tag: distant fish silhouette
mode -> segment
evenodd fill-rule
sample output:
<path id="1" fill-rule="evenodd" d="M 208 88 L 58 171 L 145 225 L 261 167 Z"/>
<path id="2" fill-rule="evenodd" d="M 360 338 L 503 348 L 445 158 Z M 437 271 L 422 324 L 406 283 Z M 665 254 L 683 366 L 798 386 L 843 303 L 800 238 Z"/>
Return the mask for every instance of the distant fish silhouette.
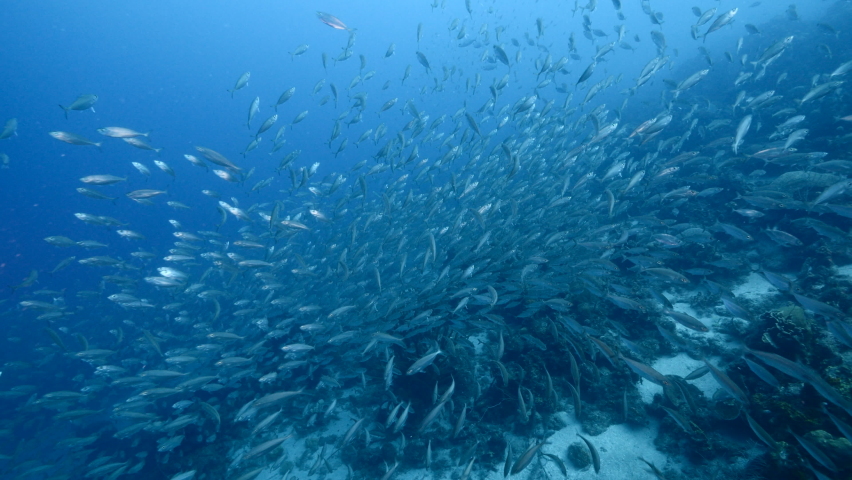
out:
<path id="1" fill-rule="evenodd" d="M 331 27 L 335 29 L 344 30 L 350 30 L 341 20 L 334 16 L 330 14 L 322 12 L 317 12 L 317 16 L 322 22 Z"/>

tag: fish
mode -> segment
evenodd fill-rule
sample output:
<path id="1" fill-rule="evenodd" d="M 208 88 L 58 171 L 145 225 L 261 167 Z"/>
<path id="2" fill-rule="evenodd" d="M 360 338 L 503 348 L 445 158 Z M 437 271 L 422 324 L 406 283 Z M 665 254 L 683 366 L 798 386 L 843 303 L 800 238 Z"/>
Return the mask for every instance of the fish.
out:
<path id="1" fill-rule="evenodd" d="M 0 131 L 0 140 L 7 139 L 13 136 L 17 135 L 18 122 L 16 117 L 11 119 L 7 120 L 2 131 Z M 4 161 L 4 166 L 8 163 Z"/>
<path id="2" fill-rule="evenodd" d="M 428 428 L 442 410 L 447 401 L 441 401 L 431 410 L 427 414 L 422 420 L 418 429 L 418 433 L 422 433 Z"/>
<path id="3" fill-rule="evenodd" d="M 139 172 L 147 177 L 150 177 L 151 173 L 147 166 L 139 162 L 131 162 L 131 163 Z"/>
<path id="4" fill-rule="evenodd" d="M 394 356 L 390 356 L 386 365 L 384 374 L 385 384 L 385 390 L 389 390 L 392 385 L 393 380 Z"/>
<path id="5" fill-rule="evenodd" d="M 195 149 L 205 157 L 206 159 L 215 164 L 226 168 L 236 173 L 242 172 L 242 169 L 233 163 L 224 156 L 218 152 L 208 148 L 200 146 L 196 146 Z"/>
<path id="6" fill-rule="evenodd" d="M 674 98 L 676 98 L 683 92 L 695 85 L 710 73 L 710 69 L 703 69 L 693 74 L 689 77 L 678 84 L 674 91 Z"/>
<path id="7" fill-rule="evenodd" d="M 394 423 L 393 433 L 398 433 L 404 426 L 411 410 L 410 407 L 410 401 L 403 410 L 400 415 Z"/>
<path id="8" fill-rule="evenodd" d="M 505 51 L 502 47 L 498 45 L 494 45 L 494 51 L 495 55 L 500 62 L 507 66 L 510 66 L 509 58 Z"/>
<path id="9" fill-rule="evenodd" d="M 20 283 L 16 285 L 10 287 L 13 293 L 20 288 L 24 288 L 29 287 L 36 283 L 38 279 L 38 270 L 31 270 L 28 276 Z"/>
<path id="10" fill-rule="evenodd" d="M 285 441 L 292 437 L 292 435 L 287 435 L 282 437 L 281 437 L 264 442 L 251 449 L 241 456 L 241 461 L 249 460 L 250 459 L 264 454 L 280 445 Z"/>
<path id="11" fill-rule="evenodd" d="M 296 124 L 297 124 L 304 120 L 308 115 L 309 111 L 308 112 L 307 110 L 300 113 L 295 117 L 291 123 L 291 128 Z"/>
<path id="12" fill-rule="evenodd" d="M 102 145 L 102 142 L 93 142 L 84 137 L 72 133 L 60 131 L 53 131 L 48 134 L 55 139 L 74 145 L 85 146 L 95 146 L 100 149 Z"/>
<path id="13" fill-rule="evenodd" d="M 463 428 L 465 422 L 467 410 L 467 405 L 465 404 L 459 417 L 455 425 L 453 432 L 453 438 L 457 437 Z"/>
<path id="14" fill-rule="evenodd" d="M 134 130 L 122 127 L 105 127 L 97 129 L 98 133 L 102 135 L 114 138 L 130 138 L 142 136 L 148 137 L 151 132 L 141 133 Z"/>
<path id="15" fill-rule="evenodd" d="M 749 321 L 751 320 L 751 316 L 746 309 L 741 306 L 732 299 L 727 296 L 722 296 L 721 299 L 726 309 L 732 316 L 740 318 Z"/>
<path id="16" fill-rule="evenodd" d="M 748 131 L 751 125 L 752 119 L 752 115 L 746 115 L 741 119 L 736 131 L 736 134 L 732 146 L 732 151 L 737 155 L 739 147 L 743 144 L 743 139 Z"/>
<path id="17" fill-rule="evenodd" d="M 439 349 L 422 357 L 413 363 L 406 371 L 406 375 L 413 375 L 421 372 L 433 363 L 437 356 L 444 353 Z"/>
<path id="18" fill-rule="evenodd" d="M 330 14 L 322 12 L 317 11 L 316 14 L 318 19 L 323 23 L 335 29 L 340 30 L 351 31 L 351 29 L 344 24 L 341 20 L 334 16 Z"/>
<path id="19" fill-rule="evenodd" d="M 590 440 L 581 435 L 577 432 L 577 436 L 582 439 L 587 446 L 589 450 L 592 461 L 592 464 L 596 474 L 600 472 L 601 464 L 599 453 Z"/>
<path id="20" fill-rule="evenodd" d="M 108 200 L 112 201 L 116 199 L 116 197 L 111 197 L 97 191 L 86 188 L 80 187 L 75 190 L 79 193 L 90 198 Z"/>
<path id="21" fill-rule="evenodd" d="M 707 35 L 716 31 L 731 23 L 738 12 L 738 8 L 733 8 L 717 17 L 702 37 L 703 41 L 706 42 Z M 715 14 L 715 8 L 714 11 Z"/>
<path id="22" fill-rule="evenodd" d="M 64 110 L 65 118 L 68 119 L 68 111 L 79 111 L 92 110 L 94 113 L 94 106 L 98 100 L 98 96 L 94 94 L 84 94 L 79 96 L 67 107 L 60 104 L 59 107 Z"/>
<path id="23" fill-rule="evenodd" d="M 717 8 L 713 7 L 698 15 L 697 16 L 699 17 L 695 25 L 699 27 L 707 23 L 717 12 Z"/>
<path id="24" fill-rule="evenodd" d="M 804 438 L 789 430 L 788 431 L 802 447 L 806 451 L 825 468 L 833 472 L 837 472 L 840 471 L 832 459 L 827 455 L 816 445 L 809 440 Z"/>
<path id="25" fill-rule="evenodd" d="M 379 479 L 381 480 L 389 480 L 393 475 L 396 471 L 399 466 L 399 462 L 395 462 L 393 466 L 387 469 L 386 473 Z"/>
<path id="26" fill-rule="evenodd" d="M 711 374 L 714 378 L 723 388 L 728 394 L 743 405 L 747 405 L 750 403 L 747 395 L 728 375 L 705 359 L 703 363 L 708 367 Z"/>
<path id="27" fill-rule="evenodd" d="M 290 52 L 291 58 L 291 59 L 295 59 L 296 56 L 300 56 L 307 52 L 309 50 L 310 46 L 307 44 L 301 44 L 295 48 L 293 52 Z"/>
<path id="28" fill-rule="evenodd" d="M 798 104 L 802 105 L 809 101 L 818 99 L 826 96 L 833 92 L 838 88 L 843 85 L 844 81 L 829 81 L 815 86 L 806 94 L 802 98 L 798 100 Z"/>
<path id="29" fill-rule="evenodd" d="M 292 397 L 301 394 L 302 390 L 296 391 L 285 391 L 273 393 L 261 397 L 252 403 L 254 408 L 261 408 L 276 405 L 284 400 Z"/>
<path id="30" fill-rule="evenodd" d="M 386 111 L 393 107 L 397 102 L 399 100 L 396 98 L 392 98 L 394 99 L 389 100 L 379 109 L 379 113 Z"/>
<path id="31" fill-rule="evenodd" d="M 274 106 L 273 106 L 277 112 L 277 108 L 285 103 L 291 99 L 295 95 L 296 89 L 295 87 L 291 87 L 283 92 L 279 97 Z"/>
<path id="32" fill-rule="evenodd" d="M 184 154 L 184 158 L 191 163 L 196 166 L 207 169 L 207 165 L 200 159 L 193 155 L 188 154 Z"/>
<path id="33" fill-rule="evenodd" d="M 627 365 L 627 366 L 641 377 L 651 382 L 661 386 L 665 386 L 670 384 L 670 381 L 662 374 L 651 367 L 642 363 L 623 356 L 619 356 Z"/>
<path id="34" fill-rule="evenodd" d="M 830 305 L 815 299 L 796 293 L 793 290 L 792 294 L 796 301 L 806 309 L 830 319 L 841 319 L 845 318 L 845 314 L 839 309 Z"/>
<path id="35" fill-rule="evenodd" d="M 584 82 L 590 78 L 594 72 L 597 64 L 596 60 L 587 66 L 587 67 L 577 80 L 576 85 Z"/>
<path id="36" fill-rule="evenodd" d="M 154 151 L 155 153 L 159 153 L 163 148 L 156 148 L 152 146 L 145 141 L 137 137 L 125 137 L 121 139 L 124 141 L 124 142 L 142 150 Z"/>
<path id="37" fill-rule="evenodd" d="M 418 51 L 416 52 L 415 52 L 419 63 L 426 69 L 426 70 L 428 74 L 431 70 L 430 64 L 426 56 L 422 52 Z M 405 78 L 403 78 L 404 82 Z"/>
<path id="38" fill-rule="evenodd" d="M 780 388 L 780 383 L 770 372 L 760 365 L 756 363 L 745 357 L 744 360 L 752 372 L 767 383 L 775 388 Z"/>
<path id="39" fill-rule="evenodd" d="M 255 135 L 256 138 L 260 138 L 260 135 L 270 129 L 278 119 L 278 115 L 275 114 L 265 120 L 258 129 Z"/>
<path id="40" fill-rule="evenodd" d="M 852 426 L 851 426 L 833 414 L 823 405 L 823 413 L 825 413 L 835 425 L 838 429 L 848 440 L 852 435 Z"/>
<path id="41" fill-rule="evenodd" d="M 838 195 L 845 193 L 848 189 L 852 188 L 852 181 L 845 179 L 828 187 L 815 199 L 811 205 L 812 207 L 818 205 L 827 201 Z"/>
<path id="42" fill-rule="evenodd" d="M 762 441 L 773 451 L 777 451 L 779 447 L 778 443 L 772 438 L 768 432 L 747 413 L 744 414 L 750 427 L 757 437 Z"/>
<path id="43" fill-rule="evenodd" d="M 250 130 L 251 126 L 251 122 L 254 117 L 259 111 L 260 97 L 256 97 L 251 103 L 249 109 L 248 115 L 247 126 Z"/>
<path id="44" fill-rule="evenodd" d="M 535 455 L 547 442 L 545 441 L 531 445 L 514 463 L 510 471 L 511 475 L 516 475 L 525 469 L 532 461 Z"/>
<path id="45" fill-rule="evenodd" d="M 753 66 L 762 65 L 775 58 L 787 49 L 794 39 L 794 36 L 788 36 L 776 42 L 767 48 L 755 62 L 751 62 Z"/>
<path id="46" fill-rule="evenodd" d="M 235 92 L 242 89 L 247 86 L 251 76 L 251 72 L 247 71 L 240 76 L 232 89 L 228 90 L 229 94 L 230 92 L 233 99 Z"/>
<path id="47" fill-rule="evenodd" d="M 169 479 L 171 480 L 192 480 L 196 474 L 198 470 L 189 470 L 191 471 L 181 472 L 177 474 L 176 474 Z"/>
<path id="48" fill-rule="evenodd" d="M 768 229 L 763 231 L 774 241 L 780 245 L 790 247 L 803 245 L 803 242 L 793 235 L 789 233 L 776 229 Z"/>
<path id="49" fill-rule="evenodd" d="M 849 72 L 852 68 L 852 61 L 847 61 L 837 67 L 829 76 L 830 78 L 837 76 L 844 75 Z"/>
<path id="50" fill-rule="evenodd" d="M 682 325 L 693 330 L 701 332 L 708 332 L 709 328 L 697 319 L 687 314 L 670 310 L 663 310 L 664 313 Z"/>
<path id="51" fill-rule="evenodd" d="M 107 175 L 91 175 L 84 177 L 80 178 L 80 181 L 87 184 L 96 185 L 110 185 L 121 182 L 126 181 L 128 177 L 121 177 L 105 174 Z"/>
<path id="52" fill-rule="evenodd" d="M 154 160 L 155 165 L 161 170 L 169 175 L 173 177 L 177 176 L 176 175 L 174 171 L 169 165 L 162 161 L 158 160 Z"/>

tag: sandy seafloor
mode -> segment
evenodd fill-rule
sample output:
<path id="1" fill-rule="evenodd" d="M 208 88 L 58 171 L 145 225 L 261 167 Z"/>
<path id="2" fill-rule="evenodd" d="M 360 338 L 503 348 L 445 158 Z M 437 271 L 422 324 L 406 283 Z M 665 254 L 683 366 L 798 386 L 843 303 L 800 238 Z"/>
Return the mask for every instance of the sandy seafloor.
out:
<path id="1" fill-rule="evenodd" d="M 641 457 L 653 463 L 662 471 L 667 467 L 679 471 L 686 459 L 667 456 L 656 449 L 654 443 L 660 423 L 653 419 L 644 427 L 621 424 L 612 425 L 599 436 L 586 435 L 598 449 L 602 468 L 596 476 L 591 468 L 576 470 L 567 458 L 567 447 L 578 440 L 577 433 L 584 434 L 573 418 L 573 413 L 569 411 L 556 414 L 566 426 L 547 438 L 548 443 L 540 452 L 553 454 L 561 458 L 569 472 L 567 478 L 594 478 L 602 480 L 646 480 L 655 478 L 646 465 L 637 459 Z M 709 315 L 700 315 L 688 304 L 690 293 L 677 295 L 670 291 L 665 293 L 671 300 L 675 310 L 692 315 L 710 328 L 711 332 L 697 333 L 678 324 L 677 333 L 685 337 L 715 337 L 716 342 L 736 348 L 723 334 L 715 333 L 716 322 L 730 320 L 722 306 Z M 753 272 L 740 284 L 732 289 L 735 298 L 760 303 L 780 293 L 758 273 Z M 297 463 L 305 456 L 305 438 L 296 438 L 284 442 L 280 458 L 258 475 L 256 480 L 282 480 L 278 467 L 281 461 L 293 461 Z M 652 365 L 659 372 L 684 377 L 704 364 L 700 361 L 680 353 L 672 356 L 658 358 Z M 438 470 L 412 469 L 396 472 L 391 478 L 398 480 L 458 480 L 465 466 Z M 525 470 L 511 478 L 517 480 L 540 478 L 540 469 L 544 468 L 547 478 L 556 479 L 565 478 L 554 463 L 539 456 L 539 461 L 534 460 Z M 333 450 L 330 444 L 326 453 L 334 472 L 315 474 L 313 478 L 348 480 L 349 470 L 336 455 L 329 455 Z M 337 418 L 324 434 L 342 438 L 358 418 L 350 413 L 338 411 Z M 470 478 L 478 480 L 503 480 L 502 463 L 486 471 L 475 464 Z M 710 398 L 721 388 L 710 374 L 689 382 Z M 641 378 L 638 388 L 642 400 L 649 405 L 655 395 L 662 392 L 662 388 Z M 748 460 L 764 451 L 755 442 L 754 447 L 744 452 L 737 462 L 743 467 Z M 287 478 L 292 479 L 308 478 L 307 471 L 293 470 Z M 837 268 L 837 274 L 852 277 L 852 265 Z M 310 469 L 317 457 L 317 452 L 308 452 L 305 463 Z M 249 471 L 238 466 L 231 472 L 234 479 Z M 233 460 L 248 449 L 244 448 L 232 453 Z M 718 366 L 718 358 L 707 359 Z M 433 455 L 437 459 L 443 452 L 435 451 Z M 362 434 L 354 441 L 364 441 Z M 514 458 L 518 457 L 523 452 L 514 452 Z M 476 345 L 477 339 L 470 339 Z"/>

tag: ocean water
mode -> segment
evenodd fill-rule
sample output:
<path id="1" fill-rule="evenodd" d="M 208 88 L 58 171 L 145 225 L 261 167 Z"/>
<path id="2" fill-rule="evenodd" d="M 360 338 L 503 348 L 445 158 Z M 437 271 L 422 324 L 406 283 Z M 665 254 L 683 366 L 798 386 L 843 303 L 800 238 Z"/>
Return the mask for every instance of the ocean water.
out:
<path id="1" fill-rule="evenodd" d="M 592 454 L 577 432 L 597 446 L 601 478 L 655 478 L 640 456 L 663 470 L 666 478 L 806 478 L 814 468 L 831 478 L 850 478 L 849 129 L 852 127 L 845 62 L 851 61 L 852 4 L 849 2 L 693 2 L 700 13 L 716 10 L 694 31 L 702 35 L 724 14 L 737 8 L 732 23 L 697 39 L 690 33 L 698 20 L 691 3 L 652 0 L 650 2 L 9 2 L 0 18 L 4 95 L 0 96 L 0 124 L 15 118 L 18 127 L 0 142 L 0 471 L 3 478 L 171 478 L 195 470 L 195 478 L 500 478 L 507 463 L 519 478 L 594 476 L 596 468 L 577 458 Z M 744 348 L 780 355 L 808 371 L 772 371 L 781 381 L 776 389 L 743 361 Z M 97 131 L 105 127 L 128 127 L 159 151 L 143 150 Z M 69 132 L 102 144 L 99 147 L 58 142 L 49 132 Z M 691 315 L 707 332 L 673 322 L 665 308 Z M 238 169 L 213 164 L 196 146 L 224 154 Z M 98 242 L 103 247 L 55 246 L 49 237 Z M 793 294 L 767 281 L 766 270 L 795 282 Z M 81 95 L 98 95 L 87 110 L 62 112 Z M 300 392 L 261 408 L 253 403 L 272 392 Z M 259 444 L 287 435 L 280 447 L 240 458 Z M 90 174 L 122 177 L 116 185 L 85 185 Z M 704 359 L 720 369 L 689 382 L 680 380 L 704 365 Z M 747 415 L 782 444 L 774 450 L 749 423 Z M 74 214 L 107 216 L 120 224 L 91 225 Z M 640 128 L 643 122 L 672 116 L 655 135 Z M 277 113 L 278 119 L 246 152 L 262 122 Z M 126 195 L 141 189 L 161 190 L 146 203 Z M 530 446 L 547 441 L 524 467 L 521 454 Z M 387 418 L 396 405 L 410 412 L 407 422 Z M 337 17 L 341 29 L 321 22 L 317 10 Z M 93 199 L 76 190 L 89 188 L 114 199 Z M 659 66 L 647 79 L 638 80 L 653 58 Z M 279 95 L 294 87 L 294 96 L 275 108 Z M 252 432 L 263 419 L 281 410 L 262 431 Z M 247 85 L 231 92 L 241 75 L 251 72 Z M 653 372 L 627 367 L 623 354 Z M 286 345 L 310 345 L 308 352 L 288 352 Z M 651 291 L 662 293 L 674 306 L 660 305 Z M 193 154 L 207 165 L 201 169 L 184 156 Z M 440 398 L 450 384 L 457 390 L 443 403 Z M 250 119 L 250 105 L 258 97 L 260 110 Z"/>

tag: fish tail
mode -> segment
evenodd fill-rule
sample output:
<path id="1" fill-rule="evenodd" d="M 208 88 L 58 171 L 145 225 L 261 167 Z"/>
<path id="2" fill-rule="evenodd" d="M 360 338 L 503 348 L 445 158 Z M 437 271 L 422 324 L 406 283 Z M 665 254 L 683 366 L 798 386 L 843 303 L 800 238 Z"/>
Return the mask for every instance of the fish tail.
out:
<path id="1" fill-rule="evenodd" d="M 68 120 L 68 111 L 69 109 L 65 107 L 60 104 L 59 107 L 64 110 L 66 120 L 67 118 Z"/>

